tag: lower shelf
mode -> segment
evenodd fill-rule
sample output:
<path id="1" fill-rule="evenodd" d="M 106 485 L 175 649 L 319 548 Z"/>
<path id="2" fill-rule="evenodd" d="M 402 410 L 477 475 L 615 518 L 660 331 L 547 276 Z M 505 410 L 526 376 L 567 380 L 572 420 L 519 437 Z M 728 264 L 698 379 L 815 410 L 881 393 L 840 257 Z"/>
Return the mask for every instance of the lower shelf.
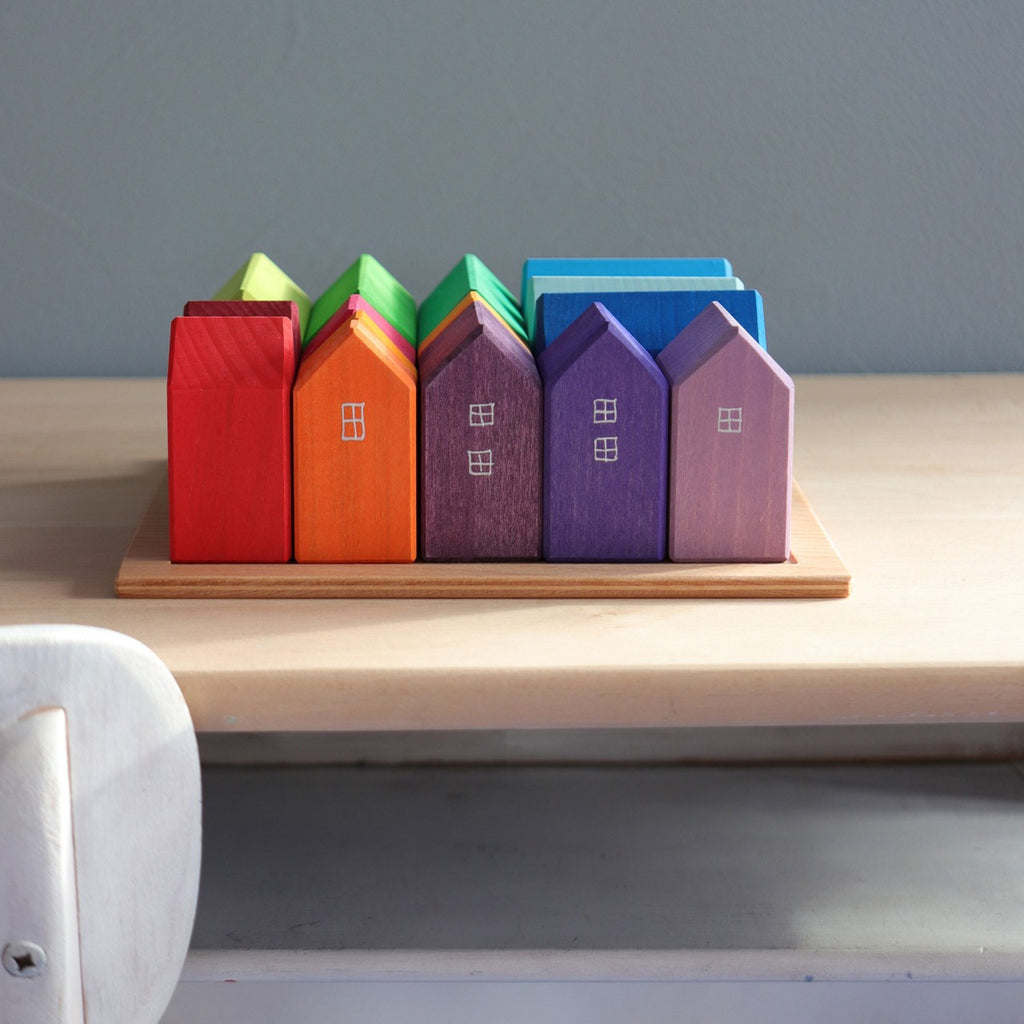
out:
<path id="1" fill-rule="evenodd" d="M 151 598 L 707 598 L 734 597 L 789 598 L 835 598 L 849 595 L 850 576 L 800 488 L 793 486 L 790 561 L 780 563 L 736 564 L 415 563 L 411 564 L 294 564 L 239 565 L 177 564 L 169 561 L 166 482 L 155 495 L 123 560 L 115 584 L 118 597 Z"/>
<path id="2" fill-rule="evenodd" d="M 207 768 L 204 775 L 204 859 L 199 907 L 184 982 L 349 981 L 689 982 L 734 980 L 783 982 L 1024 981 L 1024 780 L 1012 764 L 949 764 L 838 767 L 713 767 Z"/>

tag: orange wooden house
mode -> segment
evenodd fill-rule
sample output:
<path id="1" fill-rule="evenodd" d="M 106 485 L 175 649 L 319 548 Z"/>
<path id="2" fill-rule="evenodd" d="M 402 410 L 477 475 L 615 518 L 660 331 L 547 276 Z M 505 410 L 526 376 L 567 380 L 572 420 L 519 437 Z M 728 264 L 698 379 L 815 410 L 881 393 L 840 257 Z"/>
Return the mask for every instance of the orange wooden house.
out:
<path id="1" fill-rule="evenodd" d="M 417 484 L 416 475 L 417 419 L 416 368 L 396 350 L 366 311 L 357 311 L 308 357 L 301 362 L 292 395 L 293 417 L 295 559 L 299 562 L 410 562 L 416 559 Z"/>

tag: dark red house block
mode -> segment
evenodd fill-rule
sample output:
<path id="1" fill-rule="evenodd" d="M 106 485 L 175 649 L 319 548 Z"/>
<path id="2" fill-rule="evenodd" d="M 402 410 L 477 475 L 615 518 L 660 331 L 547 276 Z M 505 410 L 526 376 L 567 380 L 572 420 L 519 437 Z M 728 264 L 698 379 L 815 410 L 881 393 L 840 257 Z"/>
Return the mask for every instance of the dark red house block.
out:
<path id="1" fill-rule="evenodd" d="M 789 558 L 793 433 L 794 389 L 792 380 L 719 303 L 713 302 L 660 353 L 658 360 L 671 385 L 670 484 L 668 546 L 672 561 L 715 561 L 776 562 Z"/>
<path id="2" fill-rule="evenodd" d="M 299 309 L 295 301 L 255 300 L 191 300 L 185 304 L 183 315 L 214 317 L 266 316 L 285 317 L 291 320 L 294 336 L 294 344 L 297 361 L 302 347 Z"/>
<path id="3" fill-rule="evenodd" d="M 654 360 L 599 302 L 590 306 L 539 356 L 538 363 L 544 386 L 544 558 L 553 561 L 655 561 L 664 559 L 667 489 L 668 384 Z"/>
<path id="4" fill-rule="evenodd" d="M 542 389 L 532 354 L 504 323 L 480 302 L 472 302 L 420 354 L 421 495 L 420 516 L 421 556 L 428 560 L 537 560 L 541 554 L 541 521 Z"/>
<path id="5" fill-rule="evenodd" d="M 170 536 L 170 558 L 176 562 L 285 562 L 291 557 L 292 540 L 290 392 L 296 369 L 296 338 L 291 318 L 268 316 L 215 317 L 189 316 L 172 320 L 167 390 Z"/>

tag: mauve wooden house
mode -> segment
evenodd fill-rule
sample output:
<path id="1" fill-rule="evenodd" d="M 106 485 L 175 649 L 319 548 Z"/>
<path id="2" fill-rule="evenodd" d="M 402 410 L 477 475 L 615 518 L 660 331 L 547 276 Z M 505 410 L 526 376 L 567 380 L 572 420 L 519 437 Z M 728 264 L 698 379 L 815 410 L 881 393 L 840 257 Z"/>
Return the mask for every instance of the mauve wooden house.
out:
<path id="1" fill-rule="evenodd" d="M 466 561 L 538 559 L 541 555 L 542 389 L 534 358 L 522 341 L 482 301 L 473 301 L 424 348 L 420 355 L 420 553 L 425 560 Z"/>
<path id="2" fill-rule="evenodd" d="M 595 303 L 582 313 L 537 359 L 544 387 L 544 557 L 550 561 L 628 562 L 659 561 L 665 557 L 667 486 L 668 383 L 652 357 L 600 303 Z"/>
<path id="3" fill-rule="evenodd" d="M 792 475 L 794 391 L 792 379 L 719 303 L 713 302 L 660 353 L 657 359 L 671 386 L 668 555 L 673 561 L 776 562 L 789 558 Z"/>

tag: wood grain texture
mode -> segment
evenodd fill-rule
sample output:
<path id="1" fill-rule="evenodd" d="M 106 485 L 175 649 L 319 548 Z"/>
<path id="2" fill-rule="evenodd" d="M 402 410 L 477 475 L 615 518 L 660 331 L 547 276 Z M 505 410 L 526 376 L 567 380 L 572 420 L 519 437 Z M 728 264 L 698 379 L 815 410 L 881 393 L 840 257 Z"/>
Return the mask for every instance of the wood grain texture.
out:
<path id="1" fill-rule="evenodd" d="M 420 389 L 420 552 L 427 561 L 534 560 L 541 555 L 541 518 L 542 390 L 534 359 L 510 329 L 481 302 L 470 304 L 438 337 L 422 357 Z"/>
<path id="2" fill-rule="evenodd" d="M 199 757 L 188 710 L 175 679 L 154 654 L 137 641 L 109 630 L 73 625 L 28 625 L 0 628 L 0 792 L 12 780 L 3 737 L 32 719 L 36 749 L 49 755 L 7 800 L 0 795 L 0 825 L 4 869 L 0 889 L 1 945 L 18 938 L 49 946 L 40 917 L 49 896 L 71 902 L 75 919 L 69 922 L 74 951 L 50 945 L 47 971 L 34 979 L 17 979 L 0 970 L 0 1017 L 5 1024 L 40 1019 L 18 1012 L 22 993 L 31 1000 L 37 984 L 45 991 L 52 978 L 81 965 L 70 998 L 85 1010 L 86 1020 L 130 1024 L 158 1021 L 170 998 L 187 952 L 197 898 L 200 864 L 201 811 Z M 58 875 L 49 884 L 63 887 L 63 894 L 33 888 L 28 868 L 48 860 Z M 41 835 L 28 816 L 56 807 L 60 811 Z M 43 854 L 39 843 L 57 846 L 60 863 Z M 77 1019 L 70 1013 L 43 1017 L 46 1023 Z M 23 742 L 7 752 L 19 758 L 28 753 Z M 46 779 L 45 792 L 30 793 Z"/>
<path id="3" fill-rule="evenodd" d="M 720 258 L 527 258 L 523 264 L 520 295 L 524 308 L 527 304 L 528 283 L 535 276 L 607 277 L 641 276 L 646 277 L 719 277 L 732 276 L 732 267 L 729 260 Z"/>
<path id="4" fill-rule="evenodd" d="M 794 473 L 854 577 L 848 600 L 624 600 L 592 591 L 589 598 L 447 601 L 402 599 L 370 601 L 126 600 L 115 598 L 114 575 L 162 472 L 166 455 L 163 380 L 0 380 L 0 611 L 7 622 L 38 621 L 41 616 L 115 626 L 144 640 L 171 667 L 203 732 L 249 732 L 666 726 L 779 726 L 775 757 L 801 750 L 803 730 L 792 726 L 959 728 L 1005 734 L 1024 719 L 1024 636 L 1019 629 L 1019 581 L 1024 575 L 1024 374 L 798 376 L 799 422 L 795 438 Z M 523 567 L 500 565 L 397 566 L 410 574 L 433 568 L 475 572 Z M 799 564 L 753 566 L 755 571 L 804 567 L 796 521 L 792 547 Z M 640 570 L 702 572 L 707 566 L 643 565 Z M 285 565 L 271 569 L 330 572 L 338 568 Z M 535 569 L 590 569 L 534 564 Z M 200 574 L 211 567 L 176 566 Z"/>
<path id="5" fill-rule="evenodd" d="M 193 300 L 186 303 L 183 310 L 183 316 L 233 317 L 242 316 L 262 316 L 285 317 L 290 319 L 293 329 L 295 356 L 297 366 L 301 345 L 301 329 L 298 306 L 295 301 L 203 300 Z"/>
<path id="6" fill-rule="evenodd" d="M 162 486 L 156 492 L 121 563 L 115 586 L 119 598 L 226 598 L 259 599 L 289 598 L 422 599 L 593 599 L 846 598 L 850 592 L 850 575 L 802 492 L 794 484 L 793 507 L 793 555 L 785 563 L 681 564 L 663 563 L 617 564 L 519 562 L 469 563 L 223 565 L 175 564 L 168 562 L 166 489 Z"/>
<path id="7" fill-rule="evenodd" d="M 614 292 L 546 293 L 538 299 L 534 349 L 539 353 L 593 302 L 599 302 L 614 315 L 647 351 L 655 356 L 713 301 L 719 302 L 763 347 L 767 348 L 762 297 L 753 289 L 725 291 Z"/>
<path id="8" fill-rule="evenodd" d="M 645 276 L 549 276 L 536 275 L 527 282 L 527 294 L 523 311 L 529 338 L 534 338 L 536 331 L 536 305 L 541 296 L 551 292 L 597 294 L 601 293 L 687 291 L 723 291 L 744 290 L 743 282 L 735 276 L 719 276 L 703 277 L 681 276 L 650 277 Z"/>
<path id="9" fill-rule="evenodd" d="M 280 317 L 188 317 L 176 317 L 171 324 L 167 396 L 168 457 L 170 484 L 170 548 L 173 561 L 212 562 L 283 562 L 292 554 L 291 447 L 290 393 L 296 369 L 295 336 L 291 320 Z"/>
<path id="10" fill-rule="evenodd" d="M 668 556 L 674 561 L 782 561 L 789 557 L 793 446 L 794 385 L 791 379 L 720 304 L 714 302 L 659 355 L 659 362 L 671 385 Z"/>
<path id="11" fill-rule="evenodd" d="M 530 347 L 521 326 L 515 328 L 502 315 L 485 297 L 476 291 L 470 290 L 441 320 L 429 334 L 420 337 L 418 344 L 418 352 L 420 356 L 432 345 L 433 341 L 443 333 L 465 310 L 475 303 L 481 304 L 509 330 L 520 343 L 530 351 Z"/>
<path id="12" fill-rule="evenodd" d="M 279 267 L 263 253 L 254 253 L 224 285 L 212 296 L 213 300 L 274 301 L 295 301 L 299 314 L 300 328 L 304 335 L 310 314 L 311 304 L 309 296 Z"/>
<path id="13" fill-rule="evenodd" d="M 314 304 L 304 336 L 307 341 L 315 338 L 343 304 L 354 294 L 360 295 L 412 345 L 416 341 L 416 308 L 414 299 L 405 287 L 370 254 L 362 254 L 320 295 Z"/>
<path id="14" fill-rule="evenodd" d="M 497 276 L 475 255 L 467 254 L 458 261 L 452 269 L 423 301 L 418 312 L 417 329 L 421 338 L 431 335 L 440 323 L 470 291 L 478 293 L 515 331 L 523 336 L 527 334 L 519 301 Z"/>
<path id="15" fill-rule="evenodd" d="M 306 343 L 303 349 L 303 357 L 308 358 L 325 341 L 356 311 L 365 313 L 368 319 L 395 348 L 402 358 L 412 365 L 416 364 L 417 355 L 415 347 L 380 313 L 361 295 L 353 294 L 346 299 L 324 324 Z"/>
<path id="16" fill-rule="evenodd" d="M 544 558 L 550 561 L 660 561 L 665 555 L 667 476 L 668 384 L 654 360 L 602 306 L 596 304 L 588 308 L 538 359 L 544 387 Z"/>
<path id="17" fill-rule="evenodd" d="M 379 334 L 365 313 L 356 312 L 300 366 L 292 397 L 295 481 L 295 558 L 301 562 L 407 562 L 416 559 L 417 449 L 416 372 Z"/>

